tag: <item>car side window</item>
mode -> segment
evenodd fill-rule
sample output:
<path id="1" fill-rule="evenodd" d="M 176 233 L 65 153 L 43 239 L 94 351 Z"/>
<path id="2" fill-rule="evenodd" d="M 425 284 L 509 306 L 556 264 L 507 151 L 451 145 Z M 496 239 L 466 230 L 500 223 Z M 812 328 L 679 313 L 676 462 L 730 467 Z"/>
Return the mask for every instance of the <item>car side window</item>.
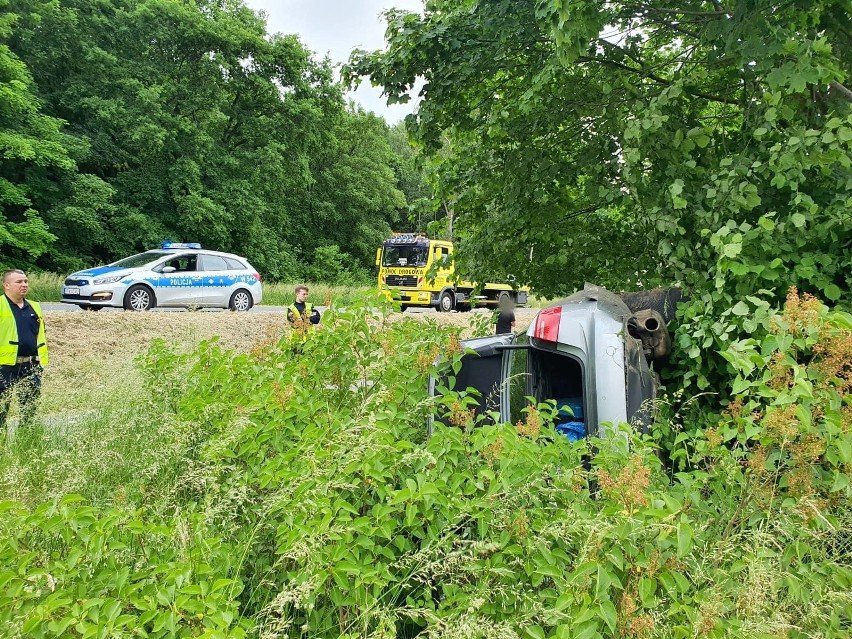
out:
<path id="1" fill-rule="evenodd" d="M 218 256 L 204 255 L 202 261 L 202 266 L 204 271 L 219 271 L 228 270 L 228 266 L 224 258 Z"/>
<path id="2" fill-rule="evenodd" d="M 228 270 L 245 270 L 247 267 L 235 259 L 226 257 L 227 258 L 223 258 L 227 265 Z"/>
<path id="3" fill-rule="evenodd" d="M 164 263 L 163 266 L 170 266 L 175 268 L 175 272 L 186 272 L 197 271 L 197 255 L 193 254 L 184 254 L 172 258 Z"/>

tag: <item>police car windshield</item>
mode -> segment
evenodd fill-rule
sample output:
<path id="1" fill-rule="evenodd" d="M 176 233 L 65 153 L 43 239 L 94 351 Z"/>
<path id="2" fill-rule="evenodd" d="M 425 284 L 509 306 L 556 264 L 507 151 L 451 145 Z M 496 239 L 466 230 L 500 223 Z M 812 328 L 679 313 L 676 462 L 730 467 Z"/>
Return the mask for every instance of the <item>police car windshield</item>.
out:
<path id="1" fill-rule="evenodd" d="M 130 268 L 140 267 L 153 262 L 163 256 L 170 254 L 163 251 L 149 251 L 144 253 L 134 255 L 120 260 L 109 265 L 113 267 Z"/>
<path id="2" fill-rule="evenodd" d="M 427 264 L 428 251 L 428 247 L 424 246 L 385 246 L 383 254 L 383 266 L 390 267 L 398 266 L 423 267 Z"/>

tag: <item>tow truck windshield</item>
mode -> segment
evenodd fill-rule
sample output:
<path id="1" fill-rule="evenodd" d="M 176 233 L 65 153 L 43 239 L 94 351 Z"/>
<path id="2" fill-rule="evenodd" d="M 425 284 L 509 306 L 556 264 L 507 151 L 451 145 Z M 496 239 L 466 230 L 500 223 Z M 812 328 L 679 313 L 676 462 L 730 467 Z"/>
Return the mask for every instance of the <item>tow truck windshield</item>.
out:
<path id="1" fill-rule="evenodd" d="M 399 267 L 403 266 L 414 267 L 426 267 L 428 256 L 428 246 L 390 246 L 386 245 L 384 248 L 382 265 L 386 267 Z"/>

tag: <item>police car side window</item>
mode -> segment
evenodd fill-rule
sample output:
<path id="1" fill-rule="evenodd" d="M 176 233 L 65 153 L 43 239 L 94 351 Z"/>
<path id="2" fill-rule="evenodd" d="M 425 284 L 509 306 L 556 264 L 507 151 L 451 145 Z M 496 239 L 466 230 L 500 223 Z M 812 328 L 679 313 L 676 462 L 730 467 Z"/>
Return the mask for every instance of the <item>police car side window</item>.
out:
<path id="1" fill-rule="evenodd" d="M 197 255 L 180 255 L 169 260 L 162 265 L 165 266 L 170 266 L 175 268 L 175 272 L 182 272 L 197 271 Z"/>
<path id="2" fill-rule="evenodd" d="M 247 267 L 235 259 L 226 257 L 227 258 L 223 258 L 227 265 L 228 270 L 243 270 L 247 268 Z"/>
<path id="3" fill-rule="evenodd" d="M 203 270 L 206 271 L 215 271 L 228 270 L 228 266 L 223 258 L 219 256 L 204 255 L 202 260 Z"/>

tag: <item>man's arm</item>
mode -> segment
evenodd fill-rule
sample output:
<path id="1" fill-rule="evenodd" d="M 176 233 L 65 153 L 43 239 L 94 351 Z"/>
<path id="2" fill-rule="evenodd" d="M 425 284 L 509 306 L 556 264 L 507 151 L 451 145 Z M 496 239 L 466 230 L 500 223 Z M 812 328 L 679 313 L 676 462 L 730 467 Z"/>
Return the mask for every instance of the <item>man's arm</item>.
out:
<path id="1" fill-rule="evenodd" d="M 319 323 L 320 321 L 320 316 L 319 312 L 315 307 L 312 311 L 312 313 L 310 318 L 310 322 L 315 325 Z"/>

